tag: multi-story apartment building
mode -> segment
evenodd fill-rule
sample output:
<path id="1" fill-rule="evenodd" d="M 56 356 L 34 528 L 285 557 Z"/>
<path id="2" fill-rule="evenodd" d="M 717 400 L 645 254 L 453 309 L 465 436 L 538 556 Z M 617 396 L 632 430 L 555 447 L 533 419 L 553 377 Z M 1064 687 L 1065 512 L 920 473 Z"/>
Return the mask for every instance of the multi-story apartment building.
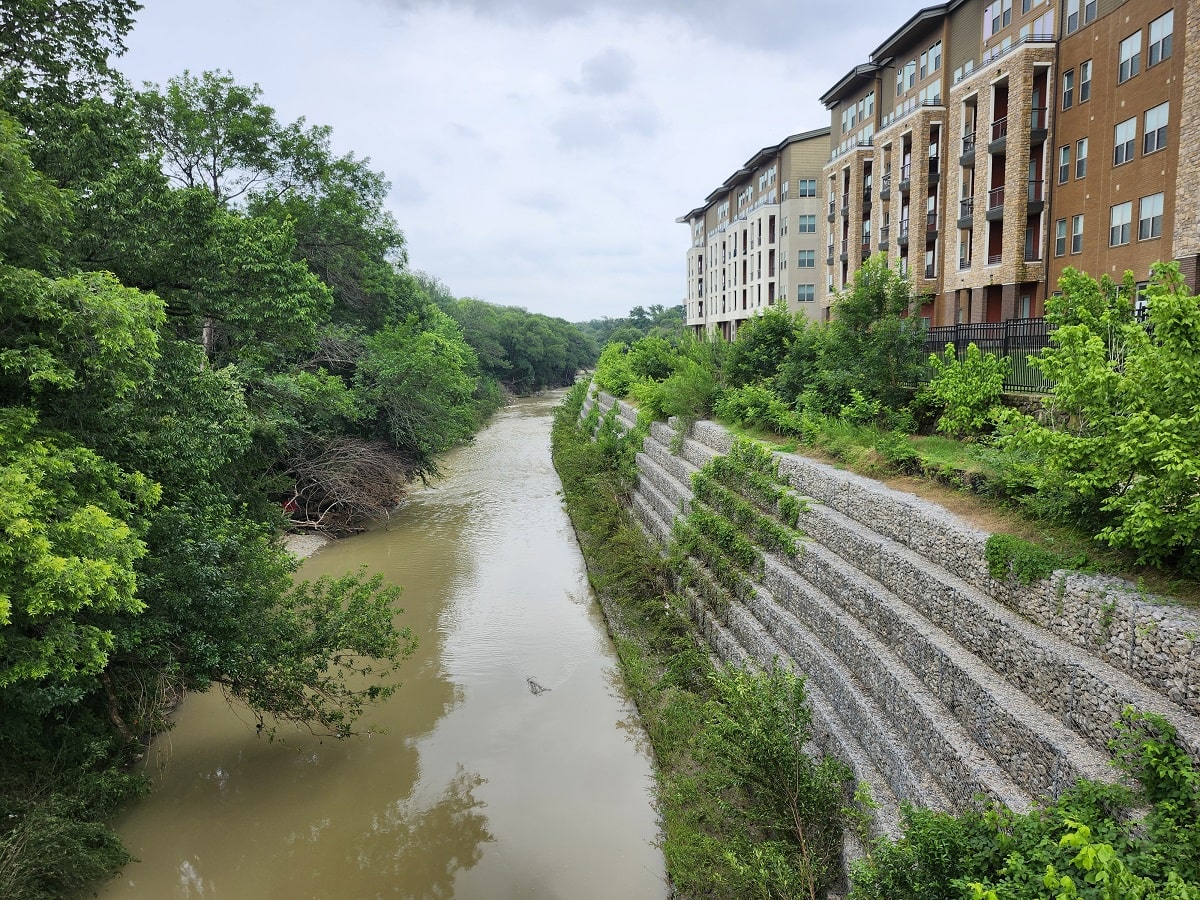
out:
<path id="1" fill-rule="evenodd" d="M 716 331 L 731 340 L 741 322 L 781 299 L 793 311 L 803 311 L 816 320 L 826 293 L 818 275 L 817 261 L 820 242 L 819 218 L 821 210 L 820 171 L 829 151 L 829 129 L 820 129 L 790 136 L 778 144 L 759 151 L 705 199 L 705 203 L 676 220 L 689 226 L 691 241 L 687 255 L 688 293 L 685 302 L 686 324 L 697 332 Z"/>
<path id="2" fill-rule="evenodd" d="M 1142 282 L 1154 261 L 1176 259 L 1194 292 L 1200 285 L 1200 86 L 1200 4 L 1166 0 L 952 0 L 919 10 L 820 98 L 831 114 L 830 152 L 821 172 L 820 252 L 826 298 L 852 284 L 855 271 L 873 253 L 885 252 L 889 265 L 908 275 L 922 315 L 933 326 L 1039 316 L 1066 266 L 1119 279 L 1129 269 Z"/>

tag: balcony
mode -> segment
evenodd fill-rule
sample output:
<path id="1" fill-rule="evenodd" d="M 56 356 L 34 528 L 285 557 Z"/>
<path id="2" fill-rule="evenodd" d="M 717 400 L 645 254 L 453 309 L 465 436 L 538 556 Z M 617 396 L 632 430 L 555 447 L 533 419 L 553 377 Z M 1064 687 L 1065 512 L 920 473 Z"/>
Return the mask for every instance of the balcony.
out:
<path id="1" fill-rule="evenodd" d="M 1001 264 L 1003 260 L 1003 253 L 998 254 L 989 254 L 987 261 L 987 266 L 996 266 Z"/>
<path id="2" fill-rule="evenodd" d="M 964 167 L 973 167 L 975 160 L 975 132 L 973 131 L 963 137 L 962 141 L 963 149 L 959 159 L 960 165 Z"/>
<path id="3" fill-rule="evenodd" d="M 958 266 L 959 270 L 968 270 L 971 266 L 971 259 L 969 256 L 959 257 Z"/>
<path id="4" fill-rule="evenodd" d="M 1048 120 L 1048 111 L 1046 107 L 1035 107 L 1031 109 L 1031 124 L 1030 129 L 1031 147 L 1044 143 L 1047 138 L 1048 132 L 1047 122 Z"/>
<path id="5" fill-rule="evenodd" d="M 924 275 L 925 279 L 929 280 L 933 280 L 935 277 L 935 264 L 927 264 L 924 269 Z"/>
<path id="6" fill-rule="evenodd" d="M 882 176 L 879 195 L 881 201 L 889 201 L 891 194 L 891 175 L 889 171 Z"/>
<path id="7" fill-rule="evenodd" d="M 862 198 L 864 206 L 869 206 L 872 202 L 872 190 L 870 186 L 866 186 L 863 191 Z"/>
<path id="8" fill-rule="evenodd" d="M 871 246 L 869 236 L 864 236 L 864 239 L 860 246 L 860 260 L 866 260 L 871 254 Z"/>
<path id="9" fill-rule="evenodd" d="M 1006 140 L 1008 128 L 1008 117 L 1006 116 L 992 122 L 990 140 L 987 151 L 991 154 L 998 154 L 1004 152 L 1006 147 Z"/>
<path id="10" fill-rule="evenodd" d="M 1032 215 L 1041 213 L 1045 207 L 1044 194 L 1044 183 L 1040 180 L 1030 180 L 1028 184 L 1028 191 L 1027 198 L 1028 202 L 1027 211 L 1027 215 Z"/>
<path id="11" fill-rule="evenodd" d="M 938 158 L 933 157 L 928 160 L 928 186 L 932 187 L 937 185 L 940 180 L 940 170 Z"/>
<path id="12" fill-rule="evenodd" d="M 880 229 L 880 234 L 878 248 L 881 251 L 885 251 L 888 249 L 888 245 L 890 233 L 890 229 L 887 225 Z"/>
<path id="13" fill-rule="evenodd" d="M 835 202 L 831 199 L 829 203 L 828 208 L 827 221 L 831 223 L 835 221 Z"/>
<path id="14" fill-rule="evenodd" d="M 1000 221 L 1003 217 L 1005 194 L 1005 189 L 1002 184 L 1000 187 L 990 190 L 988 194 L 988 207 L 986 213 L 986 217 L 988 221 Z"/>
<path id="15" fill-rule="evenodd" d="M 903 195 L 908 195 L 911 187 L 911 164 L 906 164 L 901 167 L 900 172 L 899 192 Z"/>
<path id="16" fill-rule="evenodd" d="M 896 242 L 898 247 L 907 247 L 909 243 L 909 222 L 906 220 L 901 223 Z"/>
<path id="17" fill-rule="evenodd" d="M 926 228 L 926 235 L 925 239 L 927 243 L 934 241 L 938 235 L 938 217 L 936 211 L 931 211 L 927 213 Z"/>
<path id="18" fill-rule="evenodd" d="M 841 243 L 840 261 L 844 263 L 848 261 L 848 243 L 845 239 Z"/>
<path id="19" fill-rule="evenodd" d="M 834 263 L 834 250 L 833 246 L 829 246 L 827 249 L 826 265 L 831 267 Z"/>
<path id="20" fill-rule="evenodd" d="M 960 205 L 959 216 L 957 224 L 958 229 L 971 229 L 973 226 L 973 197 L 971 197 L 960 200 Z"/>
<path id="21" fill-rule="evenodd" d="M 848 217 L 849 213 L 849 192 L 847 192 L 842 194 L 841 205 L 841 215 L 844 217 Z"/>

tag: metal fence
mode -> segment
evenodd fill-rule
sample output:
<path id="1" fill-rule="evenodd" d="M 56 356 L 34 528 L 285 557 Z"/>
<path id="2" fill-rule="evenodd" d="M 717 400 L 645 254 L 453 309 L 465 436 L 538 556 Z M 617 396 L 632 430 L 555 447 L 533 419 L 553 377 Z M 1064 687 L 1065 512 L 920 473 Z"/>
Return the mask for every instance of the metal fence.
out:
<path id="1" fill-rule="evenodd" d="M 1009 393 L 1050 393 L 1054 384 L 1029 362 L 1030 356 L 1036 356 L 1049 345 L 1050 326 L 1042 316 L 991 323 L 978 323 L 931 327 L 927 330 L 924 348 L 925 359 L 932 354 L 944 361 L 947 357 L 946 346 L 951 343 L 959 360 L 964 358 L 968 345 L 974 343 L 982 352 L 1011 359 L 1011 369 L 1002 389 Z M 1152 332 L 1147 308 L 1143 305 L 1133 309 L 1133 319 Z M 920 378 L 921 383 L 927 382 L 933 377 L 933 369 L 927 363 Z M 1110 338 L 1110 353 L 1118 352 Z"/>
<path id="2" fill-rule="evenodd" d="M 964 358 L 968 344 L 974 343 L 983 353 L 1008 358 L 1011 362 L 1010 372 L 1004 383 L 1004 391 L 1012 393 L 1048 393 L 1054 385 L 1040 371 L 1030 364 L 1029 357 L 1038 355 L 1041 350 L 1049 345 L 1049 326 L 1044 318 L 1038 317 L 991 323 L 978 323 L 930 327 L 927 332 L 924 348 L 926 357 L 931 354 L 945 361 L 947 344 L 952 344 L 958 358 Z M 933 368 L 927 365 L 922 375 L 922 382 L 928 381 L 933 375 Z"/>

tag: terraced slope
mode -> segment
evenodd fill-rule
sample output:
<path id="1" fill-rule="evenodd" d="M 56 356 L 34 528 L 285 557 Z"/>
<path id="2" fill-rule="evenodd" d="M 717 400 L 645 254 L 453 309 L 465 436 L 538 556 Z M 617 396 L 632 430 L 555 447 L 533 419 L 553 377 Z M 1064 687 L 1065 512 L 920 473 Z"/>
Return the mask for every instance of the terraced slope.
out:
<path id="1" fill-rule="evenodd" d="M 1106 749 L 1113 723 L 1128 704 L 1170 719 L 1195 757 L 1200 757 L 1200 619 L 1108 579 L 1058 573 L 1050 583 L 1028 588 L 991 579 L 983 559 L 984 533 L 929 502 L 800 456 L 776 454 L 779 476 L 807 501 L 797 524 L 806 536 L 795 554 L 765 552 L 750 587 L 733 595 L 696 559 L 686 580 L 693 617 L 721 659 L 767 666 L 781 658 L 805 673 L 822 744 L 850 764 L 880 802 L 877 826 L 895 834 L 899 800 L 953 811 L 982 793 L 1022 810 L 1037 796 L 1056 795 L 1080 778 L 1113 779 Z M 676 521 L 695 504 L 691 476 L 715 456 L 730 452 L 732 437 L 714 422 L 699 422 L 683 437 L 666 424 L 655 423 L 638 456 L 639 483 L 632 500 L 637 517 L 649 533 L 666 545 Z M 601 393 L 588 402 L 614 409 L 623 428 L 634 427 L 636 411 Z"/>

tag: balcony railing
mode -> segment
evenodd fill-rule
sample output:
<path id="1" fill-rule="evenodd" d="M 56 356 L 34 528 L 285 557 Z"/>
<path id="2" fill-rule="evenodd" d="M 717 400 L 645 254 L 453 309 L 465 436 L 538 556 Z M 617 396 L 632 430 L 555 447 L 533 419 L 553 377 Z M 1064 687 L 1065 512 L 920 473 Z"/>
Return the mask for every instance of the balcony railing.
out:
<path id="1" fill-rule="evenodd" d="M 938 227 L 938 219 L 936 211 L 927 212 L 926 223 L 926 227 L 927 231 L 936 231 Z"/>
<path id="2" fill-rule="evenodd" d="M 993 266 L 1001 264 L 1003 260 L 1003 253 L 999 254 L 989 254 L 988 259 L 988 265 Z"/>
<path id="3" fill-rule="evenodd" d="M 848 215 L 849 209 L 849 192 L 845 192 L 847 193 L 843 193 L 841 201 L 842 213 L 843 217 L 844 216 Z"/>
<path id="4" fill-rule="evenodd" d="M 935 276 L 935 264 L 926 264 L 924 271 L 924 277 L 927 279 L 933 279 Z"/>
<path id="5" fill-rule="evenodd" d="M 959 216 L 962 220 L 973 216 L 973 197 L 960 199 L 960 212 Z"/>
<path id="6" fill-rule="evenodd" d="M 997 141 L 1006 137 L 1008 129 L 1008 117 L 1005 116 L 992 123 L 991 130 L 991 141 Z"/>
<path id="7" fill-rule="evenodd" d="M 990 63 L 1010 53 L 1028 43 L 1052 43 L 1056 42 L 1056 35 L 1051 34 L 1029 34 L 1014 40 L 1008 47 L 996 47 L 984 52 L 980 60 L 980 64 L 967 71 L 963 71 L 954 78 L 955 85 Z"/>
<path id="8" fill-rule="evenodd" d="M 970 269 L 971 265 L 971 257 L 960 257 L 958 262 L 958 266 L 960 270 Z"/>
<path id="9" fill-rule="evenodd" d="M 976 133 L 973 131 L 963 137 L 962 141 L 963 147 L 962 153 L 965 155 L 970 154 L 974 154 L 975 150 L 975 139 Z"/>
<path id="10" fill-rule="evenodd" d="M 988 194 L 988 207 L 989 211 L 1002 208 L 1004 204 L 1005 194 L 1005 188 L 1002 184 L 1001 186 L 990 190 Z"/>
<path id="11" fill-rule="evenodd" d="M 1044 182 L 1040 180 L 1031 179 L 1028 184 L 1028 200 L 1031 202 L 1038 202 L 1044 200 Z"/>
<path id="12" fill-rule="evenodd" d="M 1031 130 L 1045 130 L 1047 127 L 1047 113 L 1048 111 L 1046 107 L 1035 107 L 1031 109 Z"/>

